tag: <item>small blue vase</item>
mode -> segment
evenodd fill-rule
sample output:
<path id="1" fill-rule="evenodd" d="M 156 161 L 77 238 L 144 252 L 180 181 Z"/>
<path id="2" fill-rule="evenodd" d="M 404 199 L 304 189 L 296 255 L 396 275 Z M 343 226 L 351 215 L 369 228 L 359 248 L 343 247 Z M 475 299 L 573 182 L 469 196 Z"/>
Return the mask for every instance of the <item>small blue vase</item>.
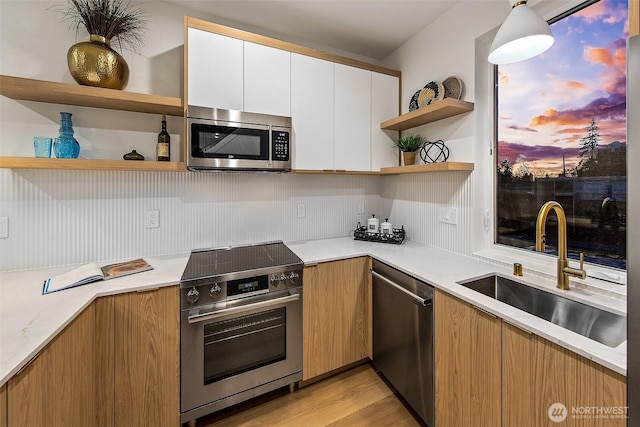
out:
<path id="1" fill-rule="evenodd" d="M 72 114 L 67 112 L 61 112 L 60 127 L 60 136 L 55 139 L 53 150 L 57 158 L 78 158 L 80 150 L 79 142 L 73 137 L 74 133 L 72 127 L 72 122 L 71 118 Z"/>

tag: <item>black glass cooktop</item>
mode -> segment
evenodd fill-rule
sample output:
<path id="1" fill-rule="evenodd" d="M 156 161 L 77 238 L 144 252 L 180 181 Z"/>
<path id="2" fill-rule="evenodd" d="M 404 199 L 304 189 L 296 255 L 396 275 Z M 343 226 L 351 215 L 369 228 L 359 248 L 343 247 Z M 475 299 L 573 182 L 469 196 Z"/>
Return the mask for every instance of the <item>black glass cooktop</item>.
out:
<path id="1" fill-rule="evenodd" d="M 208 278 L 216 278 L 227 274 L 266 269 L 296 265 L 302 268 L 303 262 L 285 245 L 281 242 L 268 243 L 208 250 L 192 251 L 181 280 L 184 281 Z M 256 274 L 265 274 L 258 271 Z"/>

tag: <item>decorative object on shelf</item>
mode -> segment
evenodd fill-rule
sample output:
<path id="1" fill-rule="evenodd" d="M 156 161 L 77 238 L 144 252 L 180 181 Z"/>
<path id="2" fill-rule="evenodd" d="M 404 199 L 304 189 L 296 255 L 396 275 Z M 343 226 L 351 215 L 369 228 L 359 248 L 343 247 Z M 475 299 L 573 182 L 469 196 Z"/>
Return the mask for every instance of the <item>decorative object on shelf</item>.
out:
<path id="1" fill-rule="evenodd" d="M 433 163 L 446 162 L 449 157 L 450 152 L 442 140 L 438 140 L 434 142 L 426 141 L 420 150 L 420 157 L 424 163 Z"/>
<path id="2" fill-rule="evenodd" d="M 461 99 L 464 86 L 463 87 L 463 82 L 459 77 L 451 76 L 443 81 L 444 91 L 444 98 L 448 98 Z"/>
<path id="3" fill-rule="evenodd" d="M 526 4 L 527 0 L 508 0 L 512 10 L 498 31 L 491 45 L 488 61 L 494 64 L 507 64 L 522 61 L 537 56 L 551 47 L 554 43 L 554 39 L 548 24 L 544 19 Z"/>
<path id="4" fill-rule="evenodd" d="M 435 81 L 431 81 L 424 86 L 421 90 L 418 97 L 418 106 L 421 108 L 431 104 L 436 101 L 440 100 L 444 98 L 444 87 L 442 83 Z"/>
<path id="5" fill-rule="evenodd" d="M 418 98 L 420 94 L 421 90 L 419 90 L 415 92 L 410 101 L 409 106 L 409 110 L 410 112 L 415 110 L 419 108 L 418 102 Z"/>
<path id="6" fill-rule="evenodd" d="M 403 160 L 405 165 L 410 165 L 415 164 L 415 160 L 416 152 L 423 145 L 424 141 L 424 137 L 420 135 L 409 134 L 407 135 L 403 135 L 393 141 L 395 145 L 403 154 Z"/>
<path id="7" fill-rule="evenodd" d="M 53 146 L 54 152 L 57 158 L 78 158 L 80 150 L 79 142 L 73 137 L 74 133 L 72 126 L 72 114 L 67 112 L 60 112 L 60 134 L 58 138 L 56 138 Z"/>
<path id="8" fill-rule="evenodd" d="M 157 143 L 156 148 L 156 161 L 170 161 L 170 136 L 166 129 L 166 117 L 164 114 L 162 117 L 162 126 L 161 131 L 158 135 Z"/>
<path id="9" fill-rule="evenodd" d="M 392 233 L 387 233 L 369 232 L 366 226 L 362 226 L 359 222 L 354 232 L 354 240 L 358 240 L 382 243 L 401 244 L 405 239 L 406 234 L 403 226 L 399 229 L 392 229 Z"/>
<path id="10" fill-rule="evenodd" d="M 35 157 L 38 158 L 50 158 L 51 154 L 53 139 L 48 137 L 43 137 L 35 136 L 34 138 L 33 136 Z"/>
<path id="11" fill-rule="evenodd" d="M 123 159 L 126 160 L 140 161 L 144 161 L 145 157 L 137 152 L 136 150 L 132 150 L 131 152 L 124 155 L 123 154 Z"/>
<path id="12" fill-rule="evenodd" d="M 80 26 L 84 26 L 90 36 L 90 40 L 73 45 L 68 51 L 67 56 L 69 70 L 76 82 L 83 85 L 123 90 L 128 83 L 129 71 L 127 63 L 121 55 L 111 48 L 111 41 L 117 38 L 121 48 L 128 45 L 135 51 L 141 42 L 141 36 L 146 24 L 142 10 L 133 7 L 127 0 L 68 0 L 68 5 L 58 8 L 77 32 Z"/>

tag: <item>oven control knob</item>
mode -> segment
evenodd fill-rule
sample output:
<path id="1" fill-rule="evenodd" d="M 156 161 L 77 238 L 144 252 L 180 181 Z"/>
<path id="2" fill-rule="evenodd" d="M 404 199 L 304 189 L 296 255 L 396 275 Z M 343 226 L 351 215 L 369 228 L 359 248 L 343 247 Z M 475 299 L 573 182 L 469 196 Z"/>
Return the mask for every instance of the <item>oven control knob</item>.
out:
<path id="1" fill-rule="evenodd" d="M 287 275 L 284 274 L 286 273 L 282 273 L 280 277 L 280 281 L 284 281 L 284 280 L 288 279 Z"/>
<path id="2" fill-rule="evenodd" d="M 275 274 L 272 274 L 269 280 L 271 282 L 269 283 L 278 282 L 280 280 Z"/>
<path id="3" fill-rule="evenodd" d="M 221 288 L 216 282 L 211 288 L 209 292 L 211 297 L 214 298 L 220 295 L 222 289 Z"/>
<path id="4" fill-rule="evenodd" d="M 187 300 L 192 304 L 194 304 L 199 298 L 199 294 L 198 290 L 194 287 L 187 292 Z"/>

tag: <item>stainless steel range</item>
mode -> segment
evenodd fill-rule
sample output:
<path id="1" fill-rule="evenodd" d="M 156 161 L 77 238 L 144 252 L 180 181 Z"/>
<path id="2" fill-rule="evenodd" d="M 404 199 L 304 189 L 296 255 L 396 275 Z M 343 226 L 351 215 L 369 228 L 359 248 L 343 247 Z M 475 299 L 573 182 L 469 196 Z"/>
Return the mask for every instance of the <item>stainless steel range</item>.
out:
<path id="1" fill-rule="evenodd" d="M 284 386 L 289 385 L 292 391 L 296 382 L 302 380 L 302 316 L 303 262 L 280 241 L 261 244 L 192 251 L 181 280 L 181 423 L 195 424 L 196 418 Z"/>

